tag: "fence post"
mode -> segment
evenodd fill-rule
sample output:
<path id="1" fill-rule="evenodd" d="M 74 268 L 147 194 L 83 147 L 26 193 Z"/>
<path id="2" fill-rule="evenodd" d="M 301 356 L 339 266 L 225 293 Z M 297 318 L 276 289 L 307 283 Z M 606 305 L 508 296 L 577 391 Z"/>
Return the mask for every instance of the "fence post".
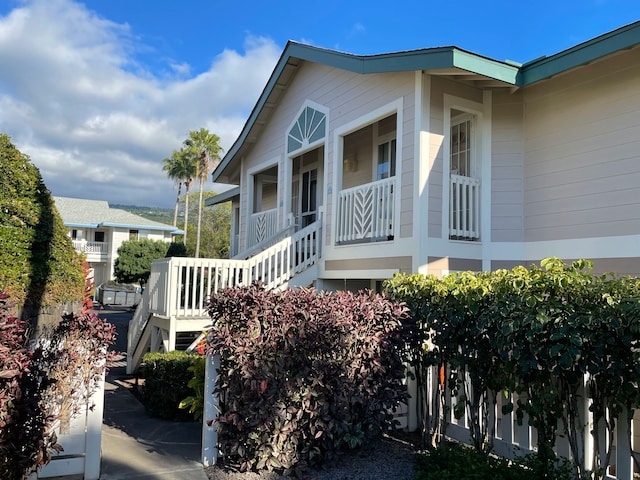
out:
<path id="1" fill-rule="evenodd" d="M 629 413 L 625 408 L 620 414 L 618 418 L 616 445 L 616 478 L 623 480 L 631 480 L 633 477 L 633 461 L 629 444 L 628 436 L 631 434 L 630 430 L 632 420 L 629 415 Z"/>
<path id="2" fill-rule="evenodd" d="M 104 397 L 105 371 L 103 370 L 95 391 L 89 401 L 95 403 L 88 405 L 86 433 L 85 456 L 85 467 L 84 480 L 97 480 L 100 478 L 101 462 L 101 440 L 104 406 Z"/>
<path id="3" fill-rule="evenodd" d="M 204 397 L 203 422 L 202 431 L 202 462 L 204 467 L 215 466 L 218 456 L 218 445 L 217 424 L 208 425 L 209 421 L 217 419 L 219 402 L 218 396 L 213 394 L 215 387 L 215 382 L 220 364 L 220 359 L 219 355 L 207 355 L 206 360 L 205 376 Z"/>

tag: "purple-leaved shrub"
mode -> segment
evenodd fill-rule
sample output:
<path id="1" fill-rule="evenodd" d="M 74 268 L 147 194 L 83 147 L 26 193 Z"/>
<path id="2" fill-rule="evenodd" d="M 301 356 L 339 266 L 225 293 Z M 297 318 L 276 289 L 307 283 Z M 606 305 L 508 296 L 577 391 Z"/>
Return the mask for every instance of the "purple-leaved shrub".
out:
<path id="1" fill-rule="evenodd" d="M 414 323 L 405 307 L 371 291 L 330 293 L 307 289 L 275 291 L 255 285 L 222 290 L 211 298 L 209 309 L 214 324 L 207 334 L 206 352 L 220 354 L 221 364 L 215 390 L 220 396 L 220 414 L 217 419 L 206 419 L 218 423 L 220 444 L 225 463 L 242 471 L 268 469 L 298 470 L 317 465 L 334 456 L 339 450 L 364 445 L 392 427 L 392 410 L 409 397 L 404 382 L 410 348 L 417 337 Z"/>

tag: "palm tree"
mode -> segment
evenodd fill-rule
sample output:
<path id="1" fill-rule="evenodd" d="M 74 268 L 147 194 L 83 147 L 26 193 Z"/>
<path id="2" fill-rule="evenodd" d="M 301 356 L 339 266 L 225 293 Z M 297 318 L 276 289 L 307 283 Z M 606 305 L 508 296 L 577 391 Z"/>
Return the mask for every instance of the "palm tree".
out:
<path id="1" fill-rule="evenodd" d="M 184 179 L 183 182 L 185 186 L 185 205 L 184 228 L 184 233 L 183 240 L 185 247 L 187 244 L 187 232 L 188 224 L 189 202 L 189 196 L 190 186 L 196 173 L 195 168 L 197 167 L 187 153 L 182 150 L 180 151 L 184 153 L 185 158 L 187 158 L 189 167 L 188 174 Z"/>
<path id="2" fill-rule="evenodd" d="M 196 259 L 199 255 L 202 216 L 204 183 L 208 176 L 212 162 L 216 165 L 220 158 L 220 154 L 223 150 L 219 145 L 220 138 L 216 135 L 211 133 L 205 128 L 202 128 L 198 131 L 190 131 L 188 137 L 183 144 L 189 155 L 196 167 L 196 178 L 200 181 L 197 231 L 195 253 Z"/>
<path id="3" fill-rule="evenodd" d="M 183 150 L 177 151 L 174 150 L 170 158 L 163 159 L 163 171 L 166 171 L 168 178 L 174 181 L 178 186 L 178 190 L 176 202 L 174 210 L 173 226 L 177 227 L 177 219 L 182 186 L 185 182 L 185 179 L 189 176 L 190 168 L 189 161 Z"/>

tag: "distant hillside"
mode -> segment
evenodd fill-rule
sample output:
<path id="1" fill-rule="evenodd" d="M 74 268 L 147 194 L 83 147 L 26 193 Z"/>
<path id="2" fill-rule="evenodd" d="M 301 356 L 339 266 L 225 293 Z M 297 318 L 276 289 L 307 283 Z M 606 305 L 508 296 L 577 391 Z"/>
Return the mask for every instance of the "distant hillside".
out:
<path id="1" fill-rule="evenodd" d="M 128 205 L 124 205 L 110 204 L 111 207 L 121 209 L 140 216 L 147 219 L 169 225 L 173 225 L 173 215 L 174 211 L 173 209 L 169 209 L 153 207 L 144 207 Z"/>

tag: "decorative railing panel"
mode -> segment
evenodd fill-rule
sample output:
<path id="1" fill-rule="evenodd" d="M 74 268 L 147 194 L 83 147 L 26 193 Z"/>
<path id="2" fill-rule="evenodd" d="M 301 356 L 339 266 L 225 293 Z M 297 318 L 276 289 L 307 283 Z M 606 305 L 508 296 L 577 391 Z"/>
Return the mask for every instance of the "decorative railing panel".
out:
<path id="1" fill-rule="evenodd" d="M 336 243 L 342 243 L 383 240 L 388 240 L 394 235 L 395 225 L 395 198 L 394 191 L 395 177 L 390 178 L 343 190 L 339 193 L 337 202 Z"/>
<path id="2" fill-rule="evenodd" d="M 474 178 L 452 174 L 450 179 L 449 200 L 449 216 L 450 238 L 464 240 L 478 240 L 480 237 L 480 180 Z"/>
<path id="3" fill-rule="evenodd" d="M 277 208 L 252 214 L 249 219 L 247 238 L 247 249 L 276 234 L 278 230 L 277 225 Z"/>

